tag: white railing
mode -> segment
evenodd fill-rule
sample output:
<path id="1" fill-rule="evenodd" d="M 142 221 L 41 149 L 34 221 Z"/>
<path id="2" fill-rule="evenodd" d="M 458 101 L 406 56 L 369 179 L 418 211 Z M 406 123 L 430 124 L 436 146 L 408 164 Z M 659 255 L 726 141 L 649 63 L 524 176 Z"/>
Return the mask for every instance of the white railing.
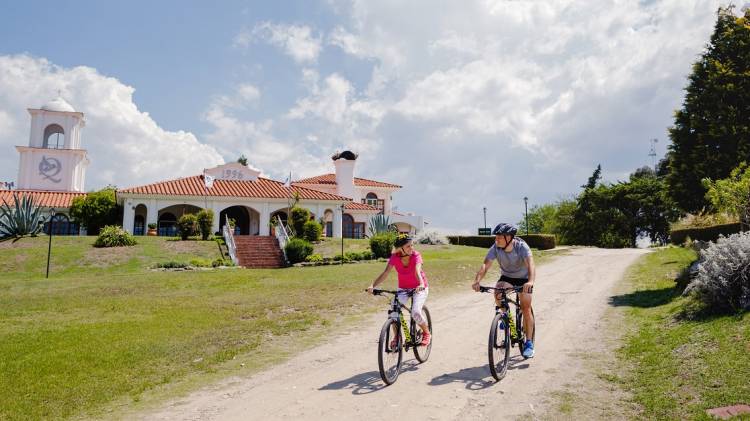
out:
<path id="1" fill-rule="evenodd" d="M 236 255 L 236 246 L 234 238 L 233 230 L 230 226 L 228 217 L 227 215 L 223 229 L 223 233 L 226 245 L 227 245 L 229 255 L 235 265 L 238 265 L 238 261 Z"/>
<path id="2" fill-rule="evenodd" d="M 285 247 L 287 242 L 289 238 L 287 230 L 282 220 L 276 215 L 277 223 L 275 231 L 275 235 L 279 243 L 279 247 L 281 248 L 286 263 L 288 264 L 288 259 L 286 255 Z"/>

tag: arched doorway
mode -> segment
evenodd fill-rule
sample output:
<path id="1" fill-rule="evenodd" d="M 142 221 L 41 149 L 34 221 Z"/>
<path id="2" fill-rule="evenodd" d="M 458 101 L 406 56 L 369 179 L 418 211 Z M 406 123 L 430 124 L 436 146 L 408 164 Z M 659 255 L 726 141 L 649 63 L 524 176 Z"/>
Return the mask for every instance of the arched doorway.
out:
<path id="1" fill-rule="evenodd" d="M 324 235 L 327 237 L 333 237 L 333 211 L 329 209 L 327 209 L 324 213 L 323 219 L 324 225 Z"/>
<path id="2" fill-rule="evenodd" d="M 170 212 L 163 212 L 159 215 L 158 222 L 158 236 L 177 236 L 177 226 L 176 228 L 177 219 L 175 215 Z"/>
<path id="3" fill-rule="evenodd" d="M 259 235 L 260 223 L 260 214 L 256 211 L 254 209 L 243 206 L 232 206 L 225 209 L 220 212 L 220 231 L 225 226 L 228 217 L 229 218 L 235 221 L 234 235 Z"/>
<path id="4" fill-rule="evenodd" d="M 145 205 L 141 204 L 136 206 L 133 227 L 133 235 L 145 235 L 145 222 L 147 218 L 147 209 Z"/>

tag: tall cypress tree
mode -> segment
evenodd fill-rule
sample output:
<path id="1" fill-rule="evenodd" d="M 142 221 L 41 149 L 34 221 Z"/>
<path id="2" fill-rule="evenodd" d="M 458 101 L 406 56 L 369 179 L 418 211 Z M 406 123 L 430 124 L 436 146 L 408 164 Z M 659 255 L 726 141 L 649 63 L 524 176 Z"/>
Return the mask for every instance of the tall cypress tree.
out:
<path id="1" fill-rule="evenodd" d="M 741 162 L 750 160 L 750 9 L 746 10 L 743 16 L 737 17 L 733 12 L 733 6 L 718 9 L 716 26 L 705 51 L 693 67 L 682 108 L 675 112 L 675 124 L 668 130 L 672 143 L 669 147 L 669 172 L 667 182 L 673 199 L 684 212 L 697 212 L 709 203 L 704 198 L 706 191 L 701 182 L 702 178 L 723 179 Z"/>

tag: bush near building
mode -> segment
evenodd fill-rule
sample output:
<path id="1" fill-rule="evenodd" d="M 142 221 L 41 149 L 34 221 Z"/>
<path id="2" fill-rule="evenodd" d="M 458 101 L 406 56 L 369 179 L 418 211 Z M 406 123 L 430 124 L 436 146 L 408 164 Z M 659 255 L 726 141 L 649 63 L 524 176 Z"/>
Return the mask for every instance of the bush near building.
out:
<path id="1" fill-rule="evenodd" d="M 387 233 L 378 234 L 371 237 L 369 241 L 371 250 L 375 258 L 387 258 L 391 255 L 394 245 L 396 237 L 396 234 L 392 232 L 385 232 Z"/>
<path id="2" fill-rule="evenodd" d="M 313 247 L 311 243 L 303 239 L 299 238 L 291 238 L 285 247 L 285 250 L 287 258 L 291 264 L 299 263 L 300 262 L 304 262 L 307 257 L 313 253 Z"/>
<path id="3" fill-rule="evenodd" d="M 94 244 L 95 247 L 110 247 L 133 246 L 137 244 L 135 237 L 127 232 L 119 226 L 112 225 L 106 226 L 100 230 L 100 233 Z"/>

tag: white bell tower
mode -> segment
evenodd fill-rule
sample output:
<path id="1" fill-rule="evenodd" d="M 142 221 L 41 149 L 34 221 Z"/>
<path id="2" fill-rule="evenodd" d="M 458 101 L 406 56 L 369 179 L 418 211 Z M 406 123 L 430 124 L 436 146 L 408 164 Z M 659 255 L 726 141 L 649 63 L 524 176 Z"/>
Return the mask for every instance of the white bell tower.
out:
<path id="1" fill-rule="evenodd" d="M 20 155 L 18 182 L 18 190 L 40 190 L 84 192 L 85 170 L 89 163 L 86 150 L 81 149 L 81 130 L 85 125 L 84 114 L 77 111 L 60 96 L 44 105 L 39 109 L 27 109 L 31 116 L 29 146 L 15 146 Z"/>

